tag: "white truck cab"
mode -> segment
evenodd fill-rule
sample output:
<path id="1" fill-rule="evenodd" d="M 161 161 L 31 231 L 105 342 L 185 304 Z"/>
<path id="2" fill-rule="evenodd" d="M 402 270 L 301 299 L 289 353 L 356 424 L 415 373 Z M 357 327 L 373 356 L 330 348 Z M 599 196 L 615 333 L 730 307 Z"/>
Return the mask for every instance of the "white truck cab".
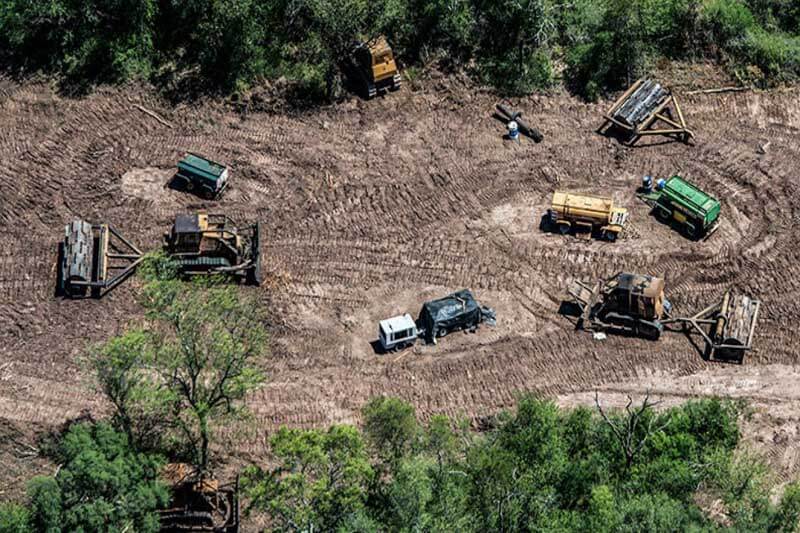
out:
<path id="1" fill-rule="evenodd" d="M 379 339 L 381 346 L 384 351 L 398 350 L 414 344 L 418 336 L 418 331 L 415 322 L 407 312 L 406 314 L 397 316 L 380 321 L 379 326 Z"/>

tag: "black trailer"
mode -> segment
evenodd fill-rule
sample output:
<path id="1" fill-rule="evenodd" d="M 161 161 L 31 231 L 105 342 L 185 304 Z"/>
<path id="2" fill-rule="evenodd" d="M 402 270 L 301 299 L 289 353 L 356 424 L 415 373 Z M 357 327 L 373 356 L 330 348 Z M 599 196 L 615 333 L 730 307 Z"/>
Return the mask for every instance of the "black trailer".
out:
<path id="1" fill-rule="evenodd" d="M 423 305 L 417 320 L 417 327 L 424 336 L 427 342 L 436 342 L 437 337 L 442 337 L 453 331 L 472 329 L 477 328 L 479 324 L 485 320 L 494 322 L 495 314 L 493 310 L 480 306 L 469 290 L 464 289 L 453 293 L 443 298 L 427 302 Z"/>

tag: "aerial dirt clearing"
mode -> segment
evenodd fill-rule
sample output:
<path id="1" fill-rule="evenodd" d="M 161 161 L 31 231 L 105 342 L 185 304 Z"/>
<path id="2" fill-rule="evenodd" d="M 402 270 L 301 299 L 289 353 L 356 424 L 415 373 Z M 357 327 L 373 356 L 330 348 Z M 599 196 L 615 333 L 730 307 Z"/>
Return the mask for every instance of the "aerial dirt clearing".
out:
<path id="1" fill-rule="evenodd" d="M 83 413 L 104 414 L 108 408 L 92 391 L 79 359 L 86 349 L 142 319 L 135 276 L 101 299 L 76 301 L 55 297 L 58 246 L 65 224 L 76 218 L 113 224 L 142 250 L 158 249 L 176 214 L 201 209 L 226 214 L 241 224 L 262 222 L 263 286 L 240 289 L 259 292 L 270 317 L 271 353 L 264 363 L 269 382 L 250 398 L 258 431 L 225 435 L 241 456 L 264 452 L 264 434 L 284 425 L 306 427 L 358 421 L 360 407 L 372 396 L 390 393 L 412 402 L 423 417 L 438 413 L 469 416 L 478 426 L 484 416 L 513 405 L 516 394 L 532 390 L 568 403 L 593 403 L 596 390 L 612 404 L 626 393 L 652 393 L 675 400 L 708 394 L 750 398 L 760 418 L 745 426 L 747 439 L 763 449 L 784 477 L 798 472 L 798 381 L 800 345 L 800 247 L 795 240 L 800 211 L 797 182 L 800 165 L 800 105 L 796 92 L 680 94 L 681 108 L 695 136 L 690 144 L 650 137 L 629 148 L 596 133 L 609 102 L 588 105 L 567 95 L 535 96 L 513 102 L 545 137 L 541 143 L 503 141 L 504 126 L 492 117 L 496 98 L 466 89 L 403 91 L 367 102 L 355 99 L 311 112 L 242 114 L 220 103 L 202 102 L 173 107 L 144 89 L 102 89 L 82 99 L 59 98 L 47 85 L 0 80 L 0 385 L 0 420 L 26 433 L 49 429 Z M 760 299 L 762 306 L 754 341 L 741 366 L 707 362 L 682 333 L 664 334 L 658 342 L 615 334 L 598 341 L 558 312 L 571 281 L 607 278 L 622 270 L 667 278 L 667 297 L 681 315 L 691 315 L 719 299 L 728 288 Z M 497 312 L 497 326 L 449 335 L 436 346 L 418 344 L 402 352 L 380 355 L 373 350 L 379 320 L 409 311 L 415 318 L 422 303 L 466 287 Z M 635 193 L 644 175 L 667 177 L 678 173 L 722 202 L 721 223 L 709 240 L 691 241 L 656 220 Z M 625 230 L 615 243 L 542 232 L 538 227 L 556 189 L 607 197 L 629 212 Z M 191 150 L 227 164 L 231 183 L 220 200 L 208 201 L 167 187 L 177 161 Z"/>

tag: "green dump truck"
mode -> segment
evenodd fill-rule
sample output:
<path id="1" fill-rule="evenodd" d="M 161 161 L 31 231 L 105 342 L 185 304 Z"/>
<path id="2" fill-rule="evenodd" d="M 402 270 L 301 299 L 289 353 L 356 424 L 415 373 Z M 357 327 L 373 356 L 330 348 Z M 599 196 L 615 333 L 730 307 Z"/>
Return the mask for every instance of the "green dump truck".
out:
<path id="1" fill-rule="evenodd" d="M 688 238 L 696 239 L 707 237 L 717 229 L 721 205 L 717 199 L 709 195 L 679 176 L 675 175 L 665 180 L 660 178 L 656 184 L 655 190 L 652 190 L 650 178 L 645 178 L 644 185 L 645 193 L 640 195 L 652 208 L 652 212 L 656 218 L 664 223 L 677 226 Z"/>

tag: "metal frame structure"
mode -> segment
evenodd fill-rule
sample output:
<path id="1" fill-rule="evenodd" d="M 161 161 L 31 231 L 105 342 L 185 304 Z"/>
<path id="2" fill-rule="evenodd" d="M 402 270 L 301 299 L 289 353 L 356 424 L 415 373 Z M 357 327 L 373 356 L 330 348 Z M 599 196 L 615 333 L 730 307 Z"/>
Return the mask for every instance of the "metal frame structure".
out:
<path id="1" fill-rule="evenodd" d="M 78 219 L 66 227 L 66 237 L 62 254 L 62 276 L 61 283 L 64 293 L 73 298 L 100 297 L 111 290 L 133 273 L 143 259 L 143 253 L 133 244 L 108 224 L 92 225 Z M 68 274 L 75 260 L 70 244 L 70 237 L 77 235 L 77 228 L 85 229 L 88 225 L 92 243 L 82 243 L 84 252 L 88 252 L 88 256 L 79 257 L 79 261 L 88 262 L 86 271 L 89 279 L 80 279 Z M 90 289 L 90 294 L 86 295 L 86 289 Z M 72 244 L 78 244 L 73 239 Z"/>
<path id="2" fill-rule="evenodd" d="M 758 299 L 749 301 L 754 307 L 750 318 L 750 322 L 746 338 L 743 344 L 734 344 L 726 343 L 725 329 L 730 320 L 732 298 L 729 290 L 720 302 L 710 305 L 692 316 L 671 318 L 663 321 L 664 325 L 675 324 L 680 324 L 684 333 L 689 334 L 693 332 L 699 333 L 705 342 L 706 349 L 704 354 L 711 360 L 727 362 L 733 360 L 742 364 L 745 352 L 752 350 L 752 341 L 756 326 L 761 303 Z M 708 328 L 708 332 L 704 328 Z"/>
<path id="3" fill-rule="evenodd" d="M 633 145 L 641 136 L 656 135 L 676 136 L 682 142 L 688 142 L 695 134 L 687 127 L 680 105 L 670 90 L 666 89 L 664 95 L 653 109 L 640 121 L 635 124 L 627 124 L 615 118 L 615 113 L 623 107 L 648 80 L 642 77 L 625 91 L 612 105 L 604 115 L 605 121 L 598 131 L 602 132 L 606 127 L 615 126 L 630 134 L 626 144 Z M 664 128 L 651 128 L 658 119 L 670 127 Z M 671 108 L 675 110 L 677 117 L 672 117 Z"/>

